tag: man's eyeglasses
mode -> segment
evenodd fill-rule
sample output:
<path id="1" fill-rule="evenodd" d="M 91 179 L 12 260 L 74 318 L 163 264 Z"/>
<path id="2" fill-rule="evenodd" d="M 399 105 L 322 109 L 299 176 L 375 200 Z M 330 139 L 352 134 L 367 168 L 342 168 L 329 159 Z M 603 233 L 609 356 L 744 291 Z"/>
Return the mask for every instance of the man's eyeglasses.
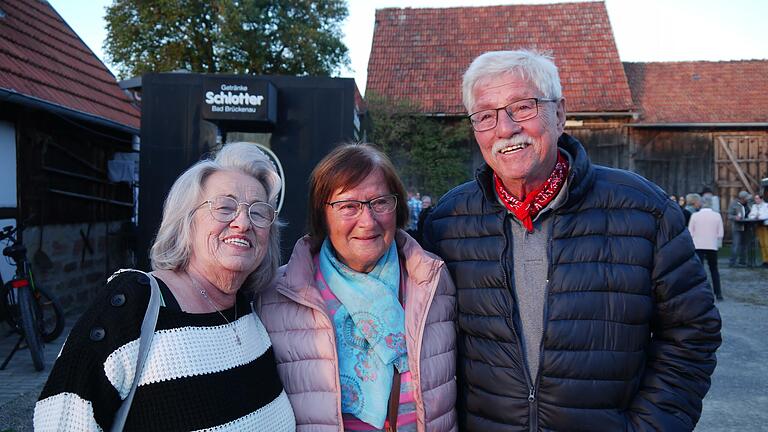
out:
<path id="1" fill-rule="evenodd" d="M 278 213 L 273 206 L 265 202 L 254 202 L 250 204 L 246 202 L 239 202 L 234 198 L 226 196 L 217 196 L 202 203 L 198 208 L 207 204 L 211 214 L 214 219 L 220 222 L 230 222 L 237 218 L 241 206 L 247 207 L 248 215 L 251 222 L 255 227 L 262 228 L 269 227 L 276 219 Z"/>
<path id="2" fill-rule="evenodd" d="M 538 115 L 538 102 L 556 102 L 557 99 L 528 98 L 513 102 L 503 107 L 479 111 L 468 116 L 474 130 L 478 132 L 486 131 L 496 127 L 498 120 L 498 112 L 503 109 L 511 119 L 516 122 L 520 122 L 534 118 Z"/>
<path id="3" fill-rule="evenodd" d="M 384 195 L 367 201 L 353 200 L 343 200 L 326 203 L 334 209 L 340 217 L 350 219 L 358 217 L 363 212 L 363 207 L 367 205 L 375 214 L 388 214 L 395 210 L 397 203 L 397 195 Z"/>

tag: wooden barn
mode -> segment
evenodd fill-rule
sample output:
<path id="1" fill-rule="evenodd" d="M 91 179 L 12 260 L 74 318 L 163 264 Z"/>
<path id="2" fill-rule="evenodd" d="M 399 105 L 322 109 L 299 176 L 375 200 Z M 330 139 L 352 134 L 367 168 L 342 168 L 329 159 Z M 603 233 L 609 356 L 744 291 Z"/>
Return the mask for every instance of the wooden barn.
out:
<path id="1" fill-rule="evenodd" d="M 681 194 L 700 191 L 707 186 L 721 197 L 721 210 L 725 211 L 731 198 L 742 189 L 754 194 L 760 190 L 760 180 L 768 176 L 768 60 L 749 60 L 745 61 L 705 62 L 624 63 L 625 69 L 639 117 L 628 126 L 630 163 L 629 168 L 654 181 L 670 193 Z"/>
<path id="2" fill-rule="evenodd" d="M 756 191 L 759 180 L 768 175 L 768 61 L 649 63 L 621 63 L 606 9 L 603 1 L 555 4 L 423 9 L 378 9 L 368 70 L 367 96 L 374 93 L 397 99 L 407 99 L 419 104 L 422 115 L 444 117 L 447 122 L 466 122 L 466 112 L 461 103 L 461 81 L 463 72 L 475 57 L 486 51 L 528 48 L 551 52 L 559 69 L 568 113 L 566 131 L 581 140 L 595 163 L 632 170 L 645 176 L 671 193 L 699 192 L 706 186 L 722 197 L 721 206 L 726 207 L 731 196 L 740 189 Z M 477 166 L 482 160 L 468 127 L 468 144 L 474 151 L 473 165 Z"/>
<path id="3" fill-rule="evenodd" d="M 107 276 L 115 269 L 130 264 L 130 257 L 126 257 L 131 236 L 131 220 L 134 214 L 137 156 L 140 113 L 118 85 L 113 75 L 47 2 L 35 0 L 0 0 L 0 163 L 3 178 L 0 189 L 0 225 L 24 224 L 23 239 L 34 267 L 36 282 L 60 299 L 65 308 L 80 307 L 103 286 Z M 4 279 L 8 279 L 14 270 L 0 259 L 0 270 Z"/>

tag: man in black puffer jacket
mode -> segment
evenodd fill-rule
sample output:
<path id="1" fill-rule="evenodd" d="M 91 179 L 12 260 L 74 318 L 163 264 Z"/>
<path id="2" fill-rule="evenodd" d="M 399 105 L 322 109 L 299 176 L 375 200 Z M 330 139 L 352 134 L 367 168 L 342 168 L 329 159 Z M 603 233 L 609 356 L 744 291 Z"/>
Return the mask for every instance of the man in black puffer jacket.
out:
<path id="1" fill-rule="evenodd" d="M 581 143 L 564 133 L 565 107 L 557 70 L 550 58 L 531 51 L 488 52 L 475 60 L 464 75 L 463 94 L 475 135 L 486 163 L 479 171 L 475 180 L 448 191 L 425 222 L 424 246 L 440 255 L 447 264 L 457 287 L 459 315 L 459 412 L 462 431 L 691 431 L 697 423 L 716 363 L 715 352 L 720 344 L 720 317 L 679 208 L 661 189 L 634 173 L 592 165 Z"/>

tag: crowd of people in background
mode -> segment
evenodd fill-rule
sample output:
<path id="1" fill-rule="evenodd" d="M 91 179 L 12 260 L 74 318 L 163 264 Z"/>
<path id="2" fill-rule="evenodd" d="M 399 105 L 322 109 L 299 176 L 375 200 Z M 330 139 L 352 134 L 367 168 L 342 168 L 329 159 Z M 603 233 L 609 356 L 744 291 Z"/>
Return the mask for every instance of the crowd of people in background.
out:
<path id="1" fill-rule="evenodd" d="M 717 264 L 717 251 L 722 247 L 724 234 L 723 218 L 720 214 L 719 198 L 713 194 L 711 189 L 706 188 L 700 193 L 691 193 L 684 195 L 670 195 L 670 199 L 678 203 L 683 213 L 698 255 L 702 262 L 709 267 L 714 292 L 717 299 L 722 300 L 722 295 Z M 731 228 L 731 252 L 729 258 L 729 267 L 745 267 L 754 263 L 749 254 L 756 249 L 756 241 L 760 251 L 761 266 L 768 268 L 768 204 L 759 193 L 753 195 L 746 191 L 740 191 L 730 202 L 726 216 Z"/>

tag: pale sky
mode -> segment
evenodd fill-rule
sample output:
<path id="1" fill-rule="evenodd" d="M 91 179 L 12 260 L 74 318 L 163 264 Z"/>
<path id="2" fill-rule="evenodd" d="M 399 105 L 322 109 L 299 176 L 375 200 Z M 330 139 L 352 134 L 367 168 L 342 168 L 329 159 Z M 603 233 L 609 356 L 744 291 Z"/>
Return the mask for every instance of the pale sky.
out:
<path id="1" fill-rule="evenodd" d="M 768 1 L 762 0 L 605 0 L 621 61 L 662 61 L 768 59 Z M 535 0 L 348 0 L 349 15 L 343 27 L 345 34 L 344 42 L 350 50 L 351 68 L 341 73 L 341 77 L 354 77 L 361 92 L 365 91 L 367 66 L 373 32 L 376 8 L 399 7 L 446 7 L 514 4 L 555 3 L 559 1 Z M 103 42 L 106 36 L 104 10 L 111 0 L 48 0 L 88 46 L 103 60 Z"/>

